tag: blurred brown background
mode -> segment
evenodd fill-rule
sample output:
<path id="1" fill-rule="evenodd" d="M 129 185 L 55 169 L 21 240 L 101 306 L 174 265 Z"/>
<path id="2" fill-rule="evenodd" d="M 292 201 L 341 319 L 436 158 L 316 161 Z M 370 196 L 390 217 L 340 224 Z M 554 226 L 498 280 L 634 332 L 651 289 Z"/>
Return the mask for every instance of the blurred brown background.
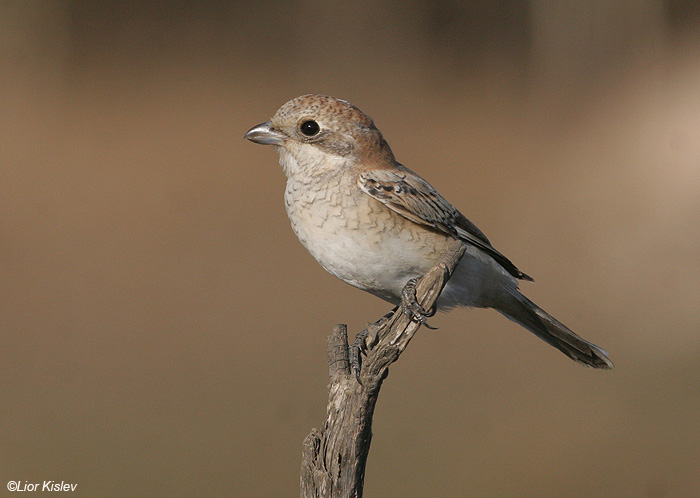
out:
<path id="1" fill-rule="evenodd" d="M 585 370 L 491 310 L 460 310 L 432 319 L 439 331 L 422 330 L 390 375 L 378 404 L 365 491 L 371 497 L 475 496 L 484 497 L 700 497 L 700 9 L 697 2 L 651 0 L 584 2 L 513 1 L 289 2 L 54 2 L 26 0 L 0 3 L 0 258 L 1 264 L 0 497 L 8 480 L 77 482 L 76 496 L 297 496 L 302 440 L 325 419 L 326 380 L 325 340 L 334 322 L 348 323 L 354 333 L 390 306 L 327 275 L 304 250 L 290 230 L 282 202 L 285 179 L 273 150 L 243 141 L 242 134 L 296 95 L 315 91 L 348 99 L 372 116 L 402 162 L 423 175 L 492 238 L 495 245 L 538 282 L 524 285 L 525 293 L 580 334 L 608 349 L 618 368 L 610 372 Z"/>

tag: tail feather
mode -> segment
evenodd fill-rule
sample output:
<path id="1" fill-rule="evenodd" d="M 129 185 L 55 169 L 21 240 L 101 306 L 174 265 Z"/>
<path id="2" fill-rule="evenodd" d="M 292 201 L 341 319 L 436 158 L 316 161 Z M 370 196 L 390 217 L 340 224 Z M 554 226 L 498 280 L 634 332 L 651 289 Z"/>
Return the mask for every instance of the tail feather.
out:
<path id="1" fill-rule="evenodd" d="M 601 348 L 583 339 L 516 290 L 507 293 L 506 299 L 496 309 L 508 318 L 528 329 L 538 337 L 561 351 L 570 358 L 577 362 L 593 368 L 610 369 L 614 366 L 608 357 L 608 353 Z"/>

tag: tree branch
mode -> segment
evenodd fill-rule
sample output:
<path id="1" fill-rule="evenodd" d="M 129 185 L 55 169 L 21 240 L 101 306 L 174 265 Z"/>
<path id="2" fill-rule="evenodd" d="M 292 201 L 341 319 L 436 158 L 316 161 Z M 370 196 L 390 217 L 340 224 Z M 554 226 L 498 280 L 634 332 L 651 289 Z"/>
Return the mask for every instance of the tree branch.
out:
<path id="1" fill-rule="evenodd" d="M 301 480 L 301 498 L 361 498 L 363 490 L 365 467 L 372 437 L 371 424 L 375 406 L 382 383 L 388 373 L 388 366 L 397 360 L 421 325 L 400 312 L 390 313 L 368 327 L 359 337 L 364 339 L 362 344 L 363 360 L 358 382 L 351 370 L 346 324 L 337 324 L 328 339 L 327 348 L 330 380 L 326 422 L 321 430 L 313 429 L 304 441 L 302 455 Z M 459 241 L 453 240 L 448 249 L 436 266 L 420 279 L 416 287 L 416 301 L 425 309 L 431 309 L 461 258 L 465 248 Z"/>

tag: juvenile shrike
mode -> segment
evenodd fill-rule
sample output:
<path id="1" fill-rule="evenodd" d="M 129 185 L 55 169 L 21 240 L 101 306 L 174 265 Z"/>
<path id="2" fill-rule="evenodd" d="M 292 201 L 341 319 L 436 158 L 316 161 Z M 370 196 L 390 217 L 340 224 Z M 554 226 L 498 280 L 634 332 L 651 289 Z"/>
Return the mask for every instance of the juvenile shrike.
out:
<path id="1" fill-rule="evenodd" d="M 578 336 L 519 292 L 517 280 L 532 280 L 492 246 L 486 236 L 421 177 L 396 161 L 390 147 L 369 117 L 349 102 L 322 95 L 303 95 L 284 104 L 269 121 L 251 128 L 244 137 L 259 144 L 274 145 L 280 155 L 280 163 L 288 179 L 285 194 L 285 205 L 293 229 L 300 241 L 327 271 L 344 281 L 394 304 L 401 304 L 403 288 L 409 280 L 422 276 L 437 263 L 451 239 L 459 239 L 467 249 L 437 302 L 438 310 L 448 310 L 456 306 L 492 308 L 524 327 L 574 360 L 591 367 L 608 369 L 614 367 L 604 350 Z"/>

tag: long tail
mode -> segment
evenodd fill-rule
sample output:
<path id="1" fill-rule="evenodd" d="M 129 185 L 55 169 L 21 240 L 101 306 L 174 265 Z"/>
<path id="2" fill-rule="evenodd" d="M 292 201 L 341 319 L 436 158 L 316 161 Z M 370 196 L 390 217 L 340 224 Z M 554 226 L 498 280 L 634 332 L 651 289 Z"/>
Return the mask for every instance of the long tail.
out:
<path id="1" fill-rule="evenodd" d="M 609 360 L 607 351 L 583 339 L 520 293 L 514 289 L 506 294 L 496 309 L 508 318 L 528 329 L 538 337 L 561 351 L 575 361 L 594 368 L 609 369 L 613 368 L 613 363 Z"/>

